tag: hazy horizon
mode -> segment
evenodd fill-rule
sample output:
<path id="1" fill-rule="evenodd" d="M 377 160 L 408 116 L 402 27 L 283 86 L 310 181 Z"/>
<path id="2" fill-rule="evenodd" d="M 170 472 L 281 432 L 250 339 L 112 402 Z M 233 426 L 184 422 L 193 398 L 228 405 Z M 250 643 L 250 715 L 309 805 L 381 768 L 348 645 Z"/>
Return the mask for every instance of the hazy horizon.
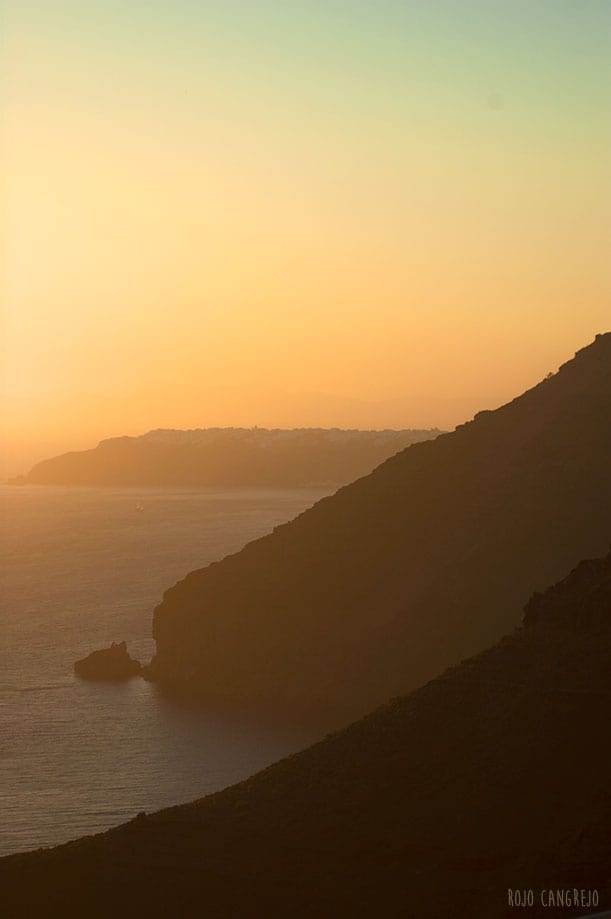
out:
<path id="1" fill-rule="evenodd" d="M 229 416 L 227 421 L 221 416 L 209 415 L 213 420 L 206 424 L 195 422 L 181 425 L 172 423 L 169 412 L 165 423 L 142 427 L 133 424 L 130 428 L 122 428 L 118 422 L 107 430 L 102 430 L 94 424 L 68 434 L 64 432 L 31 442 L 5 440 L 0 451 L 0 479 L 27 472 L 35 464 L 54 455 L 75 450 L 93 449 L 100 441 L 114 437 L 129 436 L 136 437 L 156 429 L 189 429 L 214 427 L 227 428 L 336 428 L 370 430 L 395 429 L 428 429 L 453 430 L 457 425 L 469 420 L 481 409 L 495 409 L 533 386 L 549 372 L 555 372 L 560 364 L 572 357 L 572 352 L 553 365 L 547 363 L 536 378 L 525 379 L 519 390 L 508 392 L 494 402 L 486 399 L 484 393 L 477 393 L 471 396 L 421 399 L 418 409 L 414 409 L 414 401 L 396 399 L 378 403 L 352 399 L 340 400 L 324 394 L 297 393 L 291 398 L 286 396 L 286 409 L 268 416 L 271 420 L 266 423 L 252 419 L 252 415 L 237 408 Z M 401 419 L 418 419 L 413 423 Z M 156 418 L 154 410 L 149 417 Z M 441 423 L 436 419 L 444 419 L 446 423 Z"/>
<path id="2" fill-rule="evenodd" d="M 155 2 L 141 6 L 72 0 L 8 0 L 3 9 L 3 92 L 6 207 L 2 222 L 2 475 L 15 474 L 53 453 L 93 446 L 102 438 L 163 427 L 187 428 L 212 426 L 452 428 L 482 408 L 493 408 L 533 385 L 609 326 L 609 135 L 611 6 L 593 2 L 410 2 L 231 0 Z"/>

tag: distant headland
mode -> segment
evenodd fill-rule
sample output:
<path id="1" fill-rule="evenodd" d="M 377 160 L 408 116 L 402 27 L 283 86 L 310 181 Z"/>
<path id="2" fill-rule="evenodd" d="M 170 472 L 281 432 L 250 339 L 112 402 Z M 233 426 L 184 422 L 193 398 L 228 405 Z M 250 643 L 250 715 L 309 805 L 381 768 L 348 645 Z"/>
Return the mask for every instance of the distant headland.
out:
<path id="1" fill-rule="evenodd" d="M 602 335 L 534 387 L 495 411 L 484 411 L 454 431 L 397 453 L 367 476 L 344 487 L 294 519 L 215 564 L 193 571 L 166 592 L 154 615 L 155 656 L 148 671 L 157 682 L 201 695 L 206 702 L 296 713 L 317 710 L 343 724 L 387 700 L 417 687 L 456 661 L 478 651 L 517 625 L 516 615 L 528 595 L 559 578 L 576 559 L 599 555 L 608 548 L 611 519 L 611 334 Z"/>
<path id="2" fill-rule="evenodd" d="M 415 443 L 432 439 L 442 433 L 439 429 L 374 430 L 308 429 L 269 429 L 255 428 L 215 428 L 184 430 L 158 429 L 136 437 L 125 436 L 103 440 L 93 449 L 67 453 L 44 460 L 33 467 L 29 473 L 8 480 L 8 484 L 147 486 L 257 486 L 284 487 L 327 484 L 343 484 L 367 474 L 392 455 Z"/>

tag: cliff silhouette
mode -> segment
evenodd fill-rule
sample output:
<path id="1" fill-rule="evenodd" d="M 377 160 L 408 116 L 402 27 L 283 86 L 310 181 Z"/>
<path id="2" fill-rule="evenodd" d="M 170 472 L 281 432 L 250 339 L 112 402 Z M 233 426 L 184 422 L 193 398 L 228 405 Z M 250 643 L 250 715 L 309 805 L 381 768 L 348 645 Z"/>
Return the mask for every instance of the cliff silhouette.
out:
<path id="1" fill-rule="evenodd" d="M 532 592 L 558 579 L 576 559 L 601 554 L 608 545 L 611 514 L 611 334 L 601 335 L 554 374 L 500 409 L 483 412 L 451 433 L 406 448 L 372 472 L 236 554 L 191 574 L 166 592 L 154 616 L 155 655 L 148 674 L 163 684 L 203 695 L 210 703 L 302 712 L 320 711 L 339 724 L 423 683 L 459 659 L 483 649 L 518 623 L 518 611 Z"/>
<path id="2" fill-rule="evenodd" d="M 289 757 L 243 783 L 199 801 L 135 819 L 114 830 L 52 849 L 0 859 L 0 886 L 4 907 L 11 917 L 210 916 L 220 919 L 239 917 L 414 917 L 418 919 L 498 919 L 522 912 L 531 916 L 581 916 L 611 906 L 611 801 L 608 772 L 611 755 L 611 554 L 582 563 L 561 583 L 529 600 L 522 625 L 490 649 L 456 666 L 418 690 L 383 707 L 301 753 Z M 534 906 L 523 911 L 509 905 L 508 891 L 533 890 Z"/>
<path id="3" fill-rule="evenodd" d="M 155 430 L 138 437 L 118 437 L 102 441 L 95 449 L 67 453 L 40 462 L 26 475 L 11 479 L 9 484 L 204 486 L 208 485 L 265 486 L 289 486 L 323 484 L 343 484 L 367 473 L 387 458 L 410 444 L 438 436 L 439 430 L 393 430 L 371 431 L 328 429 L 271 430 L 259 428 L 210 428 L 190 430 Z"/>

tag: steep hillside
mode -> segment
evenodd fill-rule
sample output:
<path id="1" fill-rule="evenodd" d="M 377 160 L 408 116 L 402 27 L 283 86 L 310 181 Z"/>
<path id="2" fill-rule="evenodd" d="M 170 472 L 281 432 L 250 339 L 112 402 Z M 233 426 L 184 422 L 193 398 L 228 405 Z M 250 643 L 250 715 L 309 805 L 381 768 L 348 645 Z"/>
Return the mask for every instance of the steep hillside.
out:
<path id="1" fill-rule="evenodd" d="M 157 430 L 138 437 L 119 437 L 103 441 L 94 449 L 64 454 L 39 463 L 26 475 L 12 480 L 11 484 L 111 485 L 184 485 L 291 486 L 309 484 L 343 484 L 367 473 L 393 454 L 411 444 L 438 436 L 439 430 L 368 431 L 324 429 L 269 430 L 258 428 L 211 428 L 196 430 Z"/>
<path id="2" fill-rule="evenodd" d="M 195 803 L 140 817 L 115 830 L 54 849 L 0 860 L 0 889 L 6 915 L 11 917 L 206 916 L 222 919 L 241 917 L 412 917 L 416 919 L 495 919 L 523 914 L 533 917 L 589 914 L 611 906 L 611 731 L 611 553 L 606 558 L 581 563 L 564 582 L 528 603 L 524 625 L 491 649 L 451 669 L 421 689 L 382 708 L 301 753 L 280 762 L 246 782 Z M 508 906 L 508 891 L 533 890 L 533 907 L 523 910 Z"/>
<path id="3" fill-rule="evenodd" d="M 418 685 L 458 659 L 486 646 L 518 622 L 516 614 L 532 591 L 558 579 L 575 558 L 599 554 L 608 546 L 611 517 L 611 334 L 605 334 L 579 353 L 553 376 L 496 411 L 483 412 L 452 433 L 409 447 L 364 477 L 233 556 L 191 574 L 167 592 L 153 619 L 157 651 L 150 672 L 160 682 L 203 693 L 210 701 L 290 710 L 319 709 L 336 716 L 337 723 Z"/>

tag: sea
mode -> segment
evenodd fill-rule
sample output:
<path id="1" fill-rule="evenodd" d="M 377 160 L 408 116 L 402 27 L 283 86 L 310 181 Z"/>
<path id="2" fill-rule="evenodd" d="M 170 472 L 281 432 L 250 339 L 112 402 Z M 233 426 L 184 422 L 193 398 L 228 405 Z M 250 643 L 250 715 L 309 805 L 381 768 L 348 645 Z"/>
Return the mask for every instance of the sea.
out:
<path id="1" fill-rule="evenodd" d="M 138 677 L 120 684 L 80 681 L 73 673 L 74 661 L 115 641 L 126 640 L 131 655 L 146 663 L 155 651 L 151 633 L 153 611 L 165 590 L 189 572 L 220 559 L 293 517 L 333 490 L 329 488 L 272 489 L 268 488 L 115 488 L 35 486 L 0 486 L 0 855 L 53 845 L 107 829 L 137 815 L 204 796 L 243 779 L 276 760 L 307 745 L 313 738 L 306 727 L 218 713 L 204 705 L 171 699 L 155 685 Z"/>

